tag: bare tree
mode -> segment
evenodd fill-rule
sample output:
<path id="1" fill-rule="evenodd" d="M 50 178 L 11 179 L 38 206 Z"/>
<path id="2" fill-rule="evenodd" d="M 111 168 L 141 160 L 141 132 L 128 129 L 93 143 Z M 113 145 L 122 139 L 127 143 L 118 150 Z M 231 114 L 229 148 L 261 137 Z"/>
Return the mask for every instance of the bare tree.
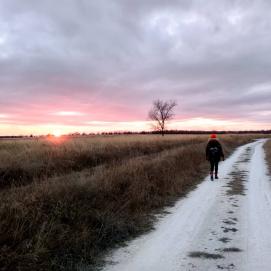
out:
<path id="1" fill-rule="evenodd" d="M 157 130 L 161 132 L 162 136 L 164 136 L 166 126 L 166 122 L 172 119 L 174 115 L 174 109 L 177 105 L 176 101 L 171 100 L 169 101 L 163 101 L 158 99 L 153 102 L 153 106 L 151 110 L 149 112 L 149 118 L 155 122 L 155 125 L 154 125 Z"/>

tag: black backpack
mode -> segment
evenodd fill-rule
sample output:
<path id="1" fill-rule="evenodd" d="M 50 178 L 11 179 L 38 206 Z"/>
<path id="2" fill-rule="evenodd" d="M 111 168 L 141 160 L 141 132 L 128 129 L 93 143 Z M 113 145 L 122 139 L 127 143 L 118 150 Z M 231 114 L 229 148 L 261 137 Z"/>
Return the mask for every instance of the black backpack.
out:
<path id="1" fill-rule="evenodd" d="M 211 147 L 209 150 L 210 159 L 211 158 L 218 158 L 219 156 L 219 148 L 217 147 Z"/>

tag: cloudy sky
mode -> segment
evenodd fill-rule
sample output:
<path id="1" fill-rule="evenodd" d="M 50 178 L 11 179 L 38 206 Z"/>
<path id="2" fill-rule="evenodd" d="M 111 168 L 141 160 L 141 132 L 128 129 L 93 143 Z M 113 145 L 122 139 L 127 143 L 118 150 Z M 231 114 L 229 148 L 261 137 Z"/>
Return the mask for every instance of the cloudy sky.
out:
<path id="1" fill-rule="evenodd" d="M 28 0 L 0 0 L 0 134 L 46 133 L 84 131 L 133 130 L 149 129 L 147 115 L 153 100 L 158 98 L 164 100 L 175 99 L 177 103 L 175 121 L 170 124 L 170 128 L 191 129 L 271 129 L 271 1 L 235 0 L 174 0 L 170 1 L 154 0 L 48 0 L 44 1 Z"/>

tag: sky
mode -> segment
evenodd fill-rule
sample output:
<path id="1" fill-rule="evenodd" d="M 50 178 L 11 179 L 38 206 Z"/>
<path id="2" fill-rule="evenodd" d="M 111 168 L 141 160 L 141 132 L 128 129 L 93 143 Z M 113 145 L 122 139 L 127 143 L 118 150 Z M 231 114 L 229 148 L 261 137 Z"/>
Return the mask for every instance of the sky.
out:
<path id="1" fill-rule="evenodd" d="M 119 131 L 131 130 L 137 131 L 150 129 L 148 114 L 154 100 L 176 100 L 178 104 L 175 110 L 175 119 L 168 125 L 169 129 L 209 130 L 214 129 L 226 130 L 271 129 L 270 121 L 271 117 L 271 0 L 238 0 L 174 0 L 170 1 L 154 0 L 101 0 L 97 1 L 81 0 L 48 0 L 44 1 L 28 0 L 0 0 L 0 135 L 38 134 L 80 132 Z"/>

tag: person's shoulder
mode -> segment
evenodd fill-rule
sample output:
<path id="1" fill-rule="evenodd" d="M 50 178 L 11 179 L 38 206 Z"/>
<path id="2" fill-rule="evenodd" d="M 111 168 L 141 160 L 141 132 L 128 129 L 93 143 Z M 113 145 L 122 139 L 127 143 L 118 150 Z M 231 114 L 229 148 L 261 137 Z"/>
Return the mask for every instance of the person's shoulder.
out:
<path id="1" fill-rule="evenodd" d="M 221 146 L 221 143 L 217 138 L 216 143 L 216 144 Z"/>

